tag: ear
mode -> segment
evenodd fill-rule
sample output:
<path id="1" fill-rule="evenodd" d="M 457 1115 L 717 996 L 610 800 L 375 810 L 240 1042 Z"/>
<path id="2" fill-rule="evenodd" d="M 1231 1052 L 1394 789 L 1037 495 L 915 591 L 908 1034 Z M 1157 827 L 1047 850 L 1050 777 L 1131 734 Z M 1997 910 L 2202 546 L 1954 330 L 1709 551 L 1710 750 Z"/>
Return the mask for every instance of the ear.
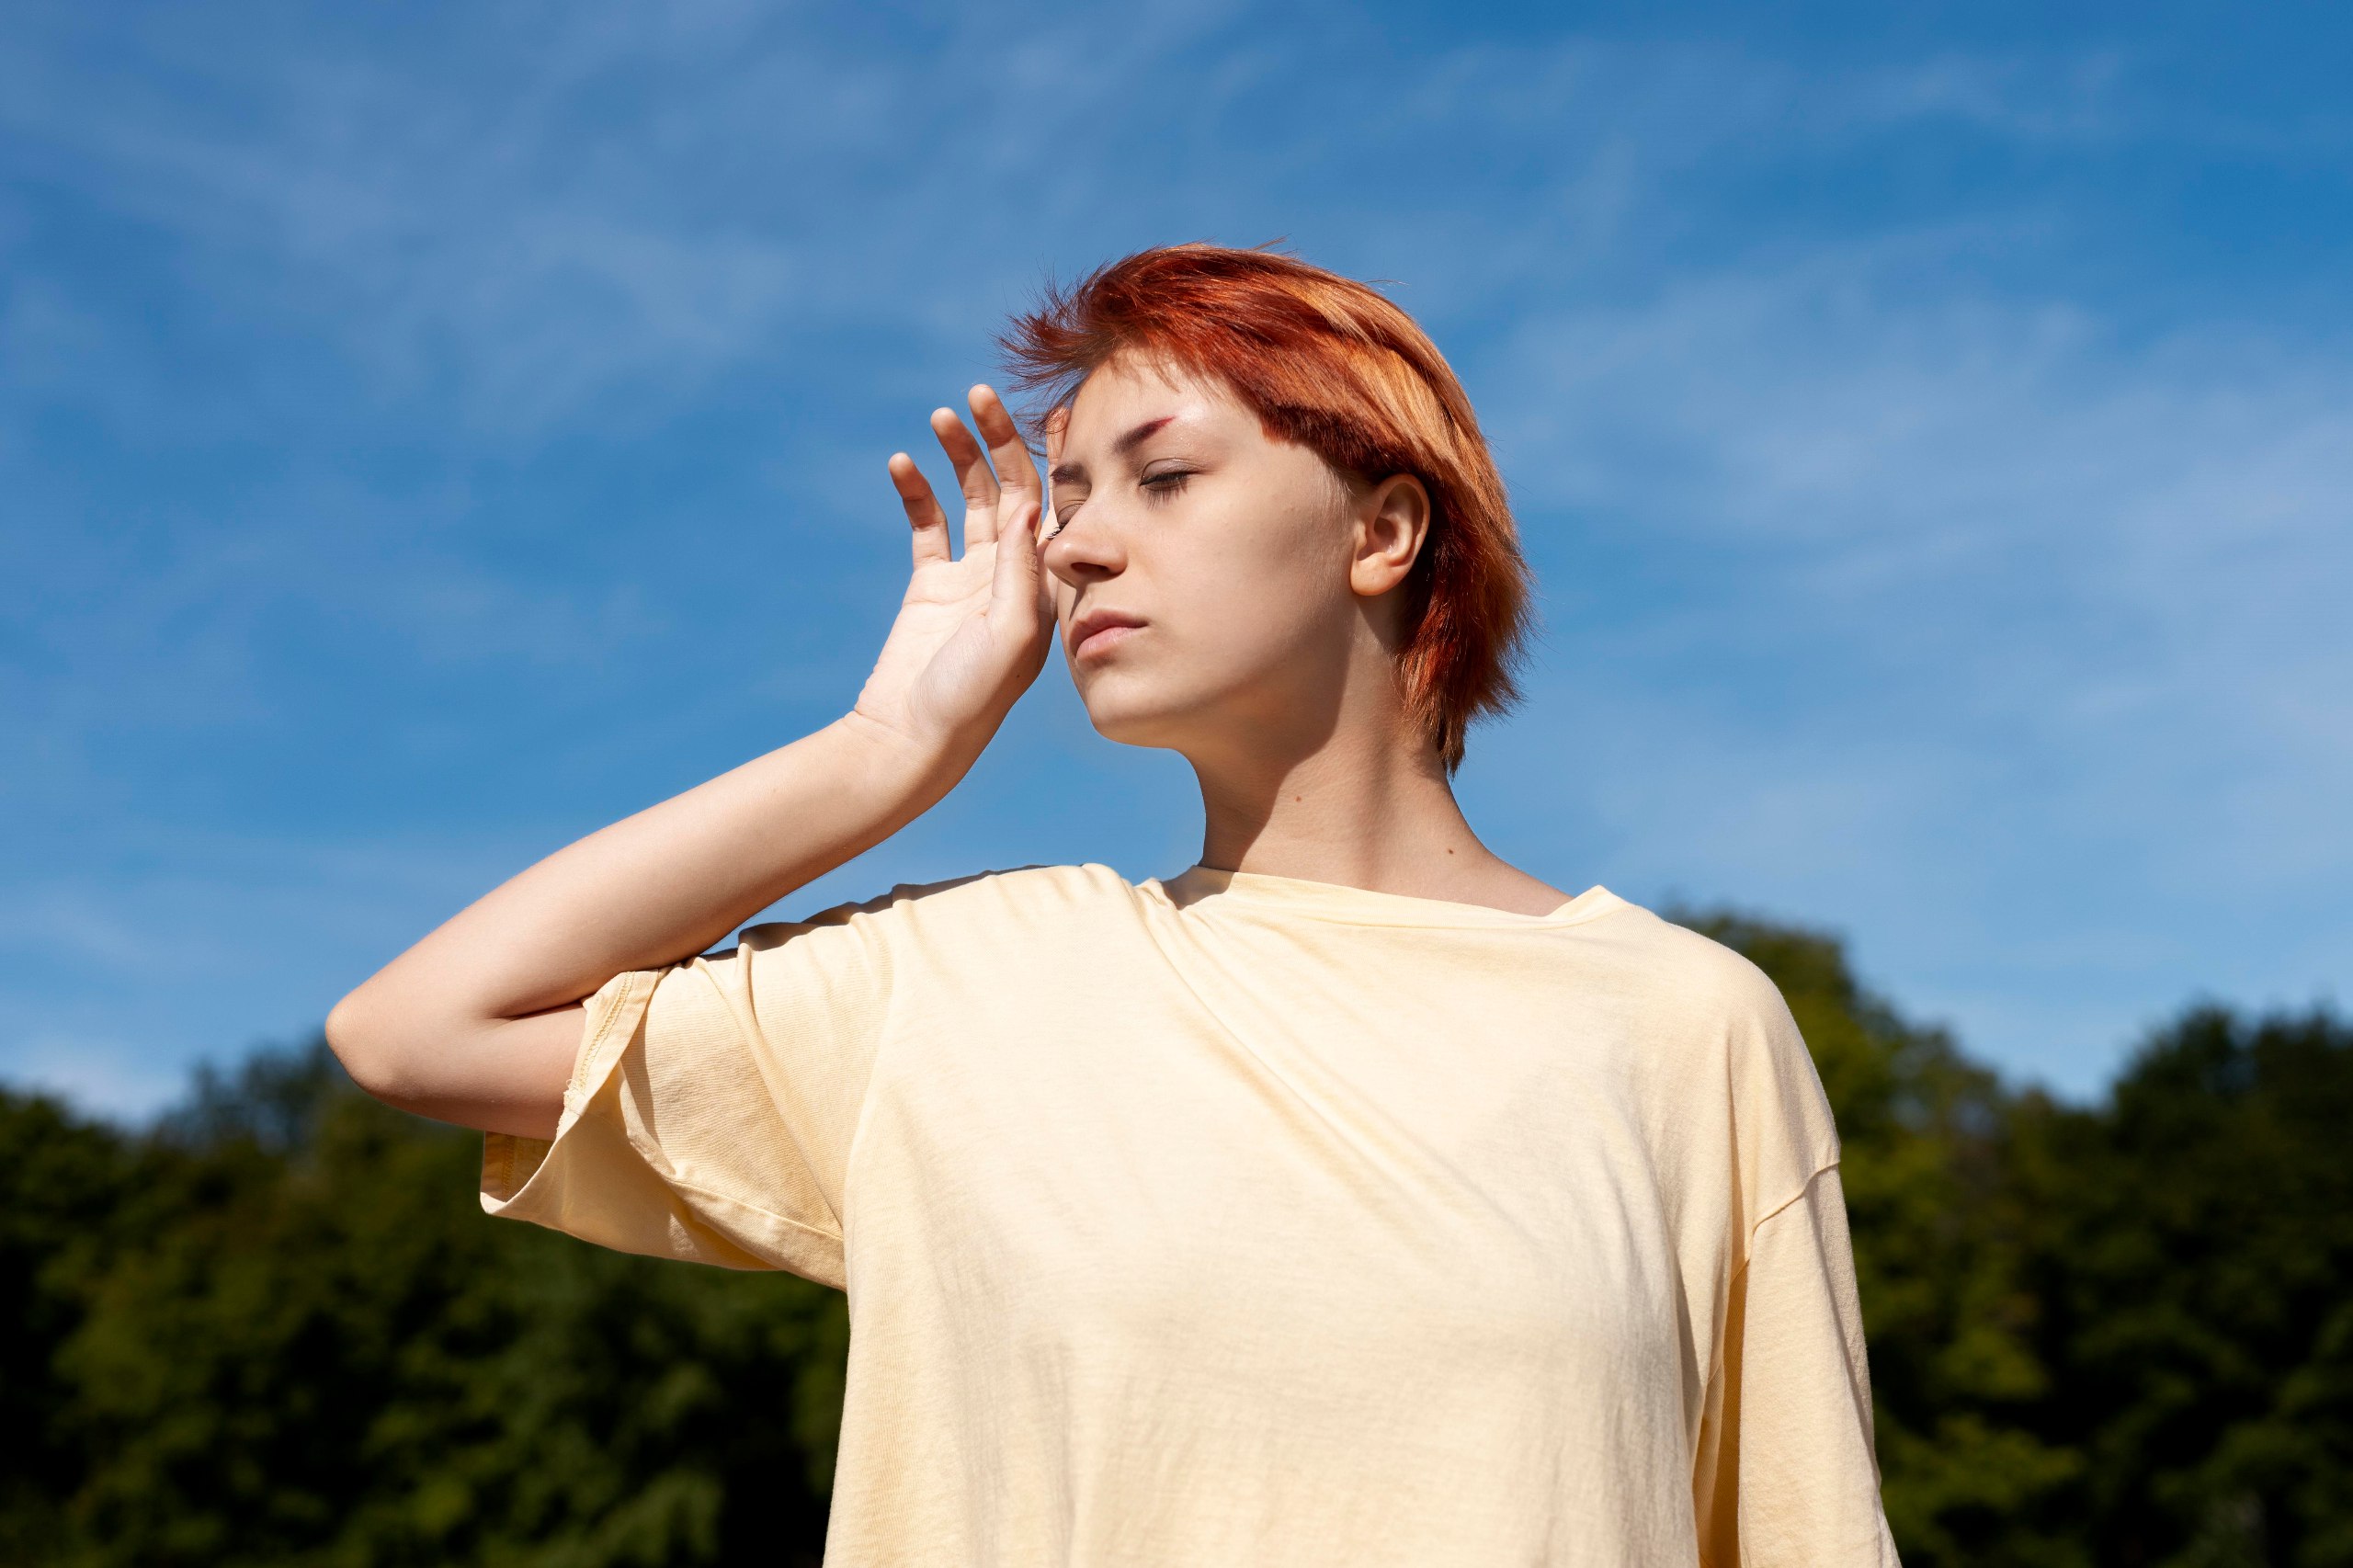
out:
<path id="1" fill-rule="evenodd" d="M 1350 588 L 1361 597 L 1379 597 L 1404 581 L 1426 541 L 1432 510 L 1427 490 L 1419 480 L 1411 474 L 1395 474 L 1374 484 L 1359 502 L 1350 574 Z"/>

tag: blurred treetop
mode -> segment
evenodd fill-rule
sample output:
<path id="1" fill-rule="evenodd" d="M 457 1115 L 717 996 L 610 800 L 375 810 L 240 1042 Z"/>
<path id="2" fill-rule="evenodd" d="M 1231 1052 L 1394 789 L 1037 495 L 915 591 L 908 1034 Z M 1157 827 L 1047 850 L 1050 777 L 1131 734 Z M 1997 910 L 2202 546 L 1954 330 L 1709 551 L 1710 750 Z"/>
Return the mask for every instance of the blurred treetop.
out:
<path id="1" fill-rule="evenodd" d="M 17 1331 L 0 1343 L 0 1561 L 60 1566 L 813 1563 L 818 1560 L 848 1327 L 838 1296 L 803 1281 L 626 1257 L 482 1215 L 474 1197 L 478 1139 L 390 1112 L 356 1093 L 319 1046 L 202 1077 L 182 1110 L 135 1134 L 80 1119 L 41 1096 L 0 1092 L 0 1298 Z M 1886 1504 L 1908 1564 L 2353 1565 L 2353 1028 L 2325 1013 L 2252 1019 L 2198 1006 L 2150 1039 L 2103 1105 L 2074 1108 L 2014 1091 L 1858 984 L 1834 938 L 1720 912 L 1680 916 L 1759 962 L 1789 997 L 1836 1108 L 1871 1358 Z"/>

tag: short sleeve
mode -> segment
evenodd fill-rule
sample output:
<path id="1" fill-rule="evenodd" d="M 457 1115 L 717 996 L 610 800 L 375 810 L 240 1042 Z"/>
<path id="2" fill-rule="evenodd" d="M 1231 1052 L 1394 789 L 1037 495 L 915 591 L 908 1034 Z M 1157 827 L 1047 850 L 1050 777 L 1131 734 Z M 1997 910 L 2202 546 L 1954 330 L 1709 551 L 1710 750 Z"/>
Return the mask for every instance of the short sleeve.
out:
<path id="1" fill-rule="evenodd" d="M 489 1213 L 530 1221 L 614 1249 L 748 1269 L 780 1268 L 840 1288 L 845 1273 L 841 1217 L 848 1159 L 891 1004 L 893 900 L 833 909 L 807 922 L 748 927 L 733 952 L 616 976 L 586 1002 L 583 1040 L 555 1138 L 547 1142 L 492 1133 L 486 1138 L 481 1199 Z"/>
<path id="2" fill-rule="evenodd" d="M 1733 1282 L 1722 1355 L 1711 1387 L 1695 1494 L 1704 1562 L 1713 1568 L 1880 1568 L 1899 1562 L 1881 1503 L 1869 1376 L 1842 1187 L 1836 1165 L 1819 1171 L 1795 1199 L 1757 1222 L 1745 1266 Z"/>

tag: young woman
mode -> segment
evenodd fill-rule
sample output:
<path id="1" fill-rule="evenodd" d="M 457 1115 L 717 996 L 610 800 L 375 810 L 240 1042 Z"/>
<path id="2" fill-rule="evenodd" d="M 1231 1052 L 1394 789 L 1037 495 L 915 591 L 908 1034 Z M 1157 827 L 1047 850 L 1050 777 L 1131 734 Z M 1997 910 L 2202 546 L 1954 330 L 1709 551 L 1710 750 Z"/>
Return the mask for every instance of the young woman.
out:
<path id="1" fill-rule="evenodd" d="M 827 1555 L 853 1564 L 1879 1564 L 1895 1560 L 1879 1504 L 1867 1376 L 1829 1108 L 1781 997 L 1747 962 L 1596 887 L 1571 898 L 1485 849 L 1449 790 L 1470 721 L 1508 700 L 1526 578 L 1501 483 L 1456 378 L 1412 320 L 1370 289 L 1279 256 L 1191 244 L 1138 254 L 1049 299 L 1007 340 L 1021 382 L 1042 394 L 1051 506 L 1015 422 L 989 388 L 931 418 L 965 501 L 961 544 L 910 459 L 889 465 L 912 528 L 913 570 L 901 612 L 855 705 L 827 728 L 566 847 L 462 911 L 340 1004 L 327 1032 L 358 1082 L 397 1106 L 487 1131 L 484 1206 L 624 1250 L 802 1274 L 848 1290 L 854 1335 Z M 762 908 L 893 834 L 954 787 L 1060 637 L 1093 724 L 1111 740 L 1178 751 L 1198 773 L 1207 821 L 1199 865 L 1140 885 L 1094 864 L 994 872 L 743 931 L 732 952 L 703 953 Z"/>

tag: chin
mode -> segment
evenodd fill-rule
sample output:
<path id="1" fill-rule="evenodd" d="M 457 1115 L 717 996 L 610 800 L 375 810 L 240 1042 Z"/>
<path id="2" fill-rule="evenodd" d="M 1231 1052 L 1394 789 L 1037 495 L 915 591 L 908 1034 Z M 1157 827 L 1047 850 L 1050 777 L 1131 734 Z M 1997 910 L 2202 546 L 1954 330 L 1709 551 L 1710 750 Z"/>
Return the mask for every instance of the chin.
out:
<path id="1" fill-rule="evenodd" d="M 1165 694 L 1152 693 L 1125 672 L 1104 671 L 1080 694 L 1092 725 L 1098 734 L 1120 744 L 1181 750 L 1181 737 L 1195 728 L 1196 705 L 1168 699 Z"/>
<path id="2" fill-rule="evenodd" d="M 1121 711 L 1102 712 L 1090 706 L 1089 717 L 1095 730 L 1101 736 L 1118 744 L 1143 747 L 1178 749 L 1178 737 L 1182 728 L 1159 716 Z"/>

